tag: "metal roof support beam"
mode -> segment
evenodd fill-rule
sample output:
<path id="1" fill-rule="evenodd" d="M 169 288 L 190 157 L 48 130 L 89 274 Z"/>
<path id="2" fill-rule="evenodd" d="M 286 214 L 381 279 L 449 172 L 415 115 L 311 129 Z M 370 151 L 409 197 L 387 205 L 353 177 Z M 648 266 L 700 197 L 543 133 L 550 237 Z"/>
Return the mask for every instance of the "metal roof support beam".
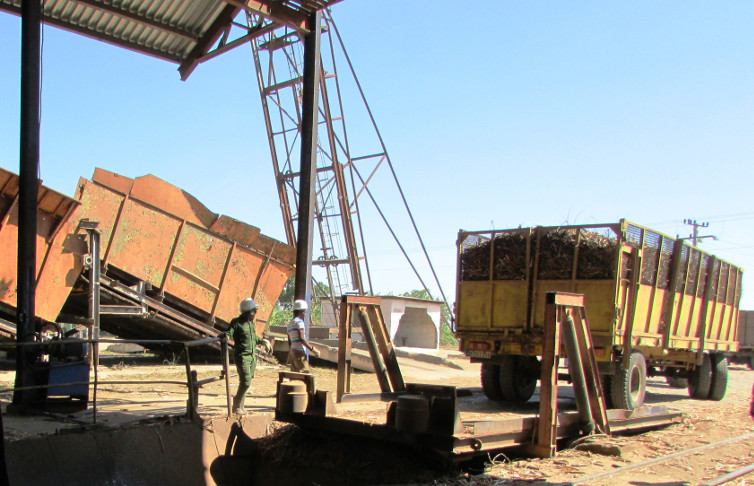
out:
<path id="1" fill-rule="evenodd" d="M 250 13 L 258 15 L 268 20 L 290 27 L 299 31 L 305 32 L 310 30 L 306 26 L 308 21 L 307 14 L 304 12 L 295 10 L 275 2 L 248 0 L 243 1 L 235 0 L 224 0 L 226 3 L 238 6 Z"/>
<path id="2" fill-rule="evenodd" d="M 304 36 L 303 97 L 302 104 L 301 141 L 301 165 L 298 231 L 296 248 L 297 252 L 294 298 L 311 302 L 312 259 L 314 226 L 314 213 L 316 209 L 317 134 L 320 76 L 321 13 L 317 11 L 307 20 L 309 33 Z"/>
<path id="3" fill-rule="evenodd" d="M 33 341 L 35 331 L 36 243 L 40 133 L 39 123 L 41 72 L 41 1 L 24 1 L 22 5 L 21 86 L 20 164 L 19 178 L 17 280 L 17 343 Z M 31 366 L 39 353 L 38 348 L 18 346 L 17 356 L 15 388 L 46 384 L 38 382 Z M 20 411 L 32 409 L 34 405 L 41 406 L 45 393 L 43 389 L 31 390 L 18 390 L 14 392 L 12 403 Z"/>
<path id="4" fill-rule="evenodd" d="M 197 42 L 197 44 L 178 69 L 181 76 L 181 80 L 185 81 L 188 77 L 199 64 L 199 59 L 208 53 L 210 49 L 220 38 L 226 29 L 228 29 L 234 19 L 241 9 L 234 5 L 226 5 L 222 12 L 218 16 L 207 31 Z"/>
<path id="5" fill-rule="evenodd" d="M 197 64 L 203 63 L 250 41 L 254 38 L 269 33 L 280 26 L 276 24 L 272 23 L 259 28 L 249 30 L 248 33 L 228 43 L 219 45 L 220 46 L 197 59 Z"/>

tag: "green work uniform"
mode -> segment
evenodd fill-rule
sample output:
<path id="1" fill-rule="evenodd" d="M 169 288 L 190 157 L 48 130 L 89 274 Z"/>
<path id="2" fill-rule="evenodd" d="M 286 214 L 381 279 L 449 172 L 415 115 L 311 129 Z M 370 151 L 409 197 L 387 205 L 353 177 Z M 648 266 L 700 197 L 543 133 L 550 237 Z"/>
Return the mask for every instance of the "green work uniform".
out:
<path id="1" fill-rule="evenodd" d="M 263 340 L 257 336 L 253 319 L 245 320 L 240 316 L 231 320 L 227 333 L 230 338 L 234 341 L 234 354 L 239 380 L 237 392 L 235 396 L 237 400 L 242 400 L 245 396 L 255 372 L 256 364 L 256 355 L 255 353 L 256 345 Z"/>

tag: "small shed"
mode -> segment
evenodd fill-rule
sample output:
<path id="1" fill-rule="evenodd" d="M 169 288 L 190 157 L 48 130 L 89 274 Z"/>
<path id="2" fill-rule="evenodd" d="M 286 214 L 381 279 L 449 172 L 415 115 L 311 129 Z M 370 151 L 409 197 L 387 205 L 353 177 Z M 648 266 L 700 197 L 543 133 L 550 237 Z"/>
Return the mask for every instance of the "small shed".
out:
<path id="1" fill-rule="evenodd" d="M 381 301 L 381 309 L 391 340 L 395 346 L 436 350 L 439 348 L 442 310 L 442 302 L 401 296 L 382 296 Z M 329 327 L 337 327 L 333 306 L 328 299 L 322 299 L 322 326 Z"/>

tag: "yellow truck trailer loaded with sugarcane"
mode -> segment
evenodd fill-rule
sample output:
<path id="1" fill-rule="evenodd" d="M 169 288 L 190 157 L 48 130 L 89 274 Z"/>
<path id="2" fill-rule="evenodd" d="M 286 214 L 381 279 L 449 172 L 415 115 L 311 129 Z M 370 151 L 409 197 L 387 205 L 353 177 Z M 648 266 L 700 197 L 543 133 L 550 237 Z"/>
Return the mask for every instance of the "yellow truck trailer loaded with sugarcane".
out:
<path id="1" fill-rule="evenodd" d="M 540 373 L 539 358 L 542 354 L 545 297 L 548 292 L 570 292 L 584 295 L 587 315 L 606 398 L 611 408 L 635 409 L 643 403 L 647 376 L 667 376 L 671 385 L 686 384 L 691 398 L 721 400 L 727 388 L 727 354 L 737 350 L 738 307 L 741 294 L 742 270 L 679 239 L 621 219 L 616 224 L 558 226 L 459 232 L 455 326 L 460 349 L 473 361 L 480 362 L 483 392 L 492 400 L 524 402 L 533 396 Z"/>

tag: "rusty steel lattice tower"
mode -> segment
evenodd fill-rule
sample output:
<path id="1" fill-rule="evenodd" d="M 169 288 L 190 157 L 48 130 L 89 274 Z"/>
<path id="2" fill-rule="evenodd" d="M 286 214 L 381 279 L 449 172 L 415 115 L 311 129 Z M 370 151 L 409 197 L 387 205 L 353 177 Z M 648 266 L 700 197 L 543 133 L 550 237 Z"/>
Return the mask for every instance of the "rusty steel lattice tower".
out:
<path id="1" fill-rule="evenodd" d="M 314 249 L 312 265 L 322 270 L 314 278 L 326 280 L 336 315 L 338 298 L 345 293 L 373 294 L 373 290 L 367 255 L 361 205 L 374 210 L 384 224 L 423 288 L 429 290 L 379 205 L 370 187 L 379 168 L 386 166 L 412 227 L 443 298 L 447 301 L 403 193 L 378 128 L 335 24 L 329 11 L 323 9 L 318 114 L 318 128 L 315 222 L 320 237 Z M 296 245 L 300 141 L 303 71 L 303 41 L 295 28 L 281 27 L 267 32 L 251 41 L 258 82 L 288 244 Z M 347 89 L 348 99 L 361 98 L 359 123 L 366 123 L 367 137 L 359 137 L 359 148 L 355 150 L 349 140 L 343 94 Z M 248 28 L 255 30 L 264 29 L 266 19 L 247 13 Z M 346 74 L 342 79 L 338 73 L 338 63 Z M 349 103 L 349 111 L 355 108 Z"/>
<path id="2" fill-rule="evenodd" d="M 323 12 L 321 69 L 319 107 L 319 131 L 316 185 L 315 222 L 320 236 L 313 255 L 313 265 L 322 268 L 333 298 L 348 292 L 371 293 L 371 285 L 360 219 L 358 198 L 351 196 L 356 190 L 359 195 L 367 185 L 354 165 L 359 161 L 384 158 L 385 153 L 355 158 L 350 151 L 336 66 L 335 50 L 340 45 L 329 13 Z M 301 122 L 301 103 L 300 92 L 303 79 L 303 50 L 301 38 L 295 29 L 280 28 L 252 41 L 252 47 L 275 174 L 288 244 L 296 244 L 295 233 L 299 195 L 298 184 L 299 126 Z M 247 18 L 250 27 L 258 26 L 264 20 L 249 14 Z M 367 275 L 365 288 L 363 275 Z"/>

